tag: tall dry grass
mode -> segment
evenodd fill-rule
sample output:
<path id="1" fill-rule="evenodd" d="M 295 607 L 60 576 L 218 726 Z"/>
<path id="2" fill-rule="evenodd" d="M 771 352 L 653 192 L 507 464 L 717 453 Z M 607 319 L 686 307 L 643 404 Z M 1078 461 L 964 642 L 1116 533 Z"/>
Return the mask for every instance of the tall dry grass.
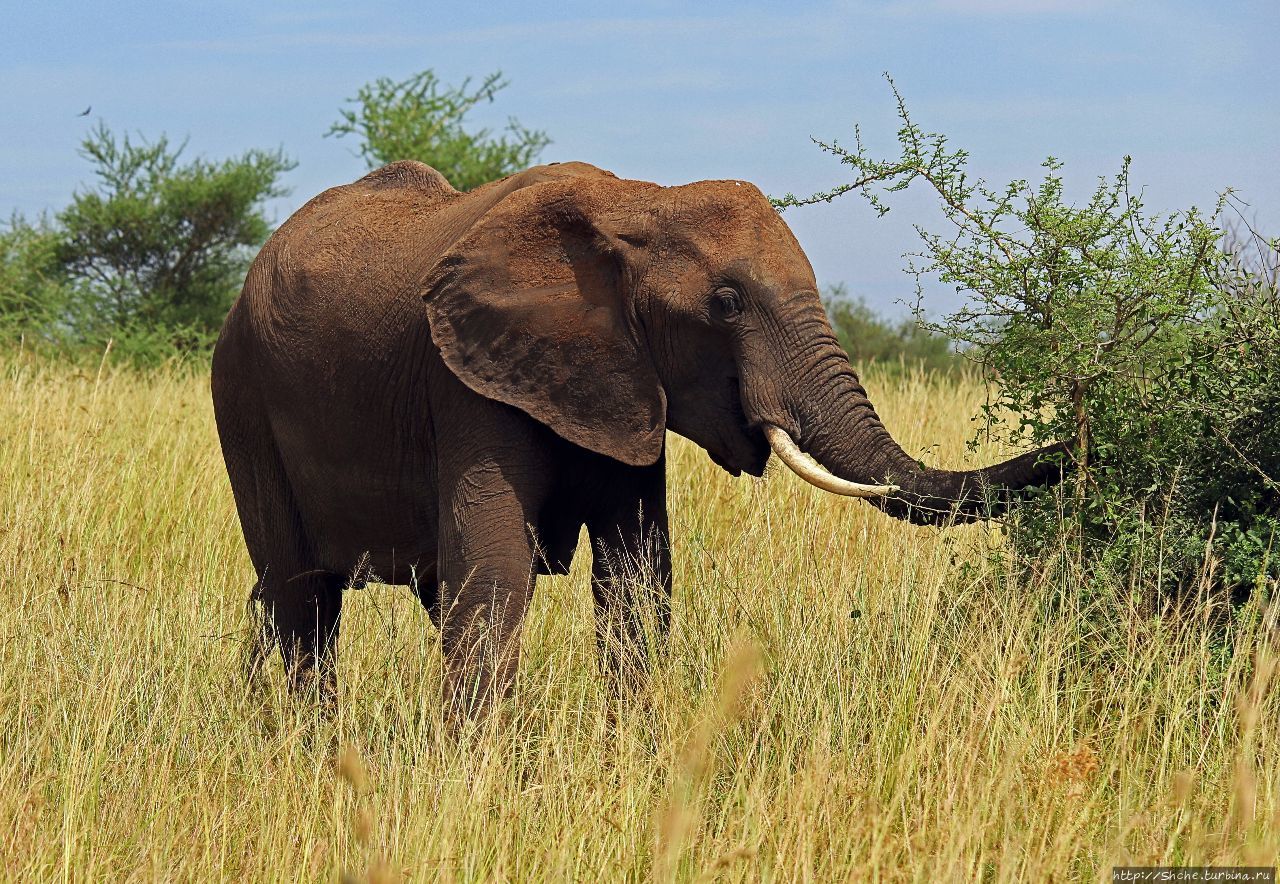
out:
<path id="1" fill-rule="evenodd" d="M 669 658 L 656 675 L 649 704 L 622 710 L 614 728 L 595 672 L 586 555 L 567 578 L 542 579 L 526 630 L 519 686 L 505 727 L 459 744 L 440 732 L 438 636 L 407 590 L 377 586 L 350 594 L 341 641 L 342 713 L 334 723 L 317 722 L 282 700 L 280 681 L 266 699 L 246 697 L 240 678 L 244 602 L 252 579 L 216 444 L 205 377 L 179 372 L 78 371 L 12 355 L 0 360 L 0 845 L 7 880 L 537 880 L 1109 880 L 1112 864 L 1276 863 L 1280 832 L 1273 612 L 1252 605 L 1225 627 L 1206 609 L 1161 619 L 1145 614 L 1132 588 L 1076 585 L 1068 575 L 1016 580 L 987 561 L 996 536 L 984 527 L 940 531 L 895 523 L 864 504 L 820 495 L 783 473 L 759 482 L 730 479 L 683 439 L 671 441 L 671 497 L 675 538 L 676 622 Z M 866 380 L 886 420 L 911 452 L 936 443 L 933 462 L 958 467 L 982 392 L 975 384 L 873 374 Z"/>

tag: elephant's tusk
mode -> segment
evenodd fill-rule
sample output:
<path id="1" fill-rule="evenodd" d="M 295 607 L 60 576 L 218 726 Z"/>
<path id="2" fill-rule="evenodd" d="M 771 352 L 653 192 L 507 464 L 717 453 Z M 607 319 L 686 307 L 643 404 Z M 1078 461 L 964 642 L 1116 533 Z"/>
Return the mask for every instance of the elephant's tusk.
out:
<path id="1" fill-rule="evenodd" d="M 869 485 L 847 481 L 832 474 L 815 461 L 811 461 L 801 450 L 786 431 L 772 424 L 764 424 L 763 430 L 769 445 L 786 466 L 807 482 L 823 490 L 841 495 L 864 498 L 891 495 L 900 489 L 894 485 Z"/>

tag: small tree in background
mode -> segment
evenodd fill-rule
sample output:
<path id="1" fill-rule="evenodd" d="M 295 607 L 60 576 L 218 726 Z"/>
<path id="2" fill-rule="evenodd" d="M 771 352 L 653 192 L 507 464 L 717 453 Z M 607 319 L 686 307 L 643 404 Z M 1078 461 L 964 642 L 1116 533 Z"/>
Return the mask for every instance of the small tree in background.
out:
<path id="1" fill-rule="evenodd" d="M 1210 217 L 1193 208 L 1163 216 L 1150 215 L 1130 186 L 1128 158 L 1114 178 L 1101 178 L 1091 196 L 1077 205 L 1066 200 L 1060 162 L 1050 157 L 1038 185 L 1021 179 L 998 188 L 968 174 L 968 154 L 916 126 L 895 87 L 900 122 L 898 157 L 881 161 L 870 156 L 855 129 L 855 149 L 818 143 L 856 173 L 854 181 L 801 200 L 789 194 L 775 203 L 781 207 L 827 201 L 856 190 L 883 216 L 886 196 L 919 182 L 936 193 L 949 228 L 944 235 L 917 228 L 924 247 L 908 268 L 918 278 L 933 276 L 970 296 L 966 306 L 928 327 L 959 342 L 994 382 L 995 395 L 985 410 L 985 431 L 1010 442 L 1039 444 L 1077 438 L 1075 481 L 1020 508 L 1012 524 L 1014 549 L 1028 561 L 1043 561 L 1046 550 L 1057 550 L 1064 566 L 1107 572 L 1156 590 L 1216 586 L 1240 592 L 1273 585 L 1280 569 L 1274 549 L 1280 517 L 1280 339 L 1275 244 L 1251 238 L 1257 259 L 1250 265 L 1239 248 L 1223 250 L 1222 211 L 1232 204 L 1228 192 Z"/>
<path id="2" fill-rule="evenodd" d="M 58 214 L 58 259 L 67 276 L 82 282 L 88 301 L 76 317 L 84 337 L 123 336 L 133 331 L 154 339 L 156 332 L 198 346 L 215 334 L 241 285 L 250 259 L 272 231 L 262 209 L 265 201 L 288 193 L 277 180 L 296 165 L 280 151 L 251 150 L 236 158 L 215 162 L 201 159 L 180 163 L 184 145 L 172 146 L 164 136 L 153 142 L 133 142 L 128 136 L 118 139 L 101 123 L 82 143 L 80 154 L 93 163 L 98 187 L 76 193 L 70 206 Z"/>
<path id="3" fill-rule="evenodd" d="M 829 286 L 823 294 L 823 303 L 839 341 L 854 363 L 863 364 L 871 362 L 891 366 L 900 364 L 910 368 L 922 368 L 927 371 L 951 372 L 962 364 L 948 337 L 924 327 L 910 317 L 895 321 L 885 318 L 872 309 L 863 298 L 851 296 L 845 283 Z"/>
<path id="4" fill-rule="evenodd" d="M 467 114 L 481 102 L 492 102 L 498 92 L 510 85 L 498 71 L 489 75 L 472 91 L 470 77 L 457 87 L 442 84 L 430 68 L 400 82 L 384 77 L 362 87 L 325 135 L 341 137 L 351 135 L 361 139 L 359 153 L 371 169 L 398 160 L 414 159 L 427 163 L 442 173 L 455 188 L 466 191 L 532 165 L 550 141 L 544 132 L 526 128 L 511 117 L 501 135 L 485 127 L 469 131 L 463 126 Z"/>

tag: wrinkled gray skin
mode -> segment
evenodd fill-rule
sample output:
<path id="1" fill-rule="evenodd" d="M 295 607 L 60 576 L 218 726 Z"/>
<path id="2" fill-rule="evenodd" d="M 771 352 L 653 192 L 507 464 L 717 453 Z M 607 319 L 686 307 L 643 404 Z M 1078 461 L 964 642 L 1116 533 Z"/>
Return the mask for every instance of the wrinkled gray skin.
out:
<path id="1" fill-rule="evenodd" d="M 220 437 L 266 620 L 255 666 L 277 640 L 293 685 L 318 682 L 323 697 L 337 697 L 333 662 L 344 587 L 372 579 L 412 585 L 442 632 L 447 709 L 465 717 L 508 690 L 517 660 L 519 630 L 538 573 L 564 573 L 584 524 L 591 536 L 597 631 L 603 670 L 626 688 L 643 677 L 647 656 L 638 610 L 642 591 L 657 601 L 659 635 L 666 634 L 671 590 L 663 444 L 666 429 L 687 437 L 730 473 L 762 474 L 770 452 L 761 427 L 773 423 L 839 478 L 866 483 L 896 482 L 901 493 L 872 502 L 894 516 L 924 523 L 981 517 L 995 488 L 997 509 L 1016 490 L 1060 477 L 1049 448 L 974 473 L 924 469 L 896 443 L 882 424 L 827 322 L 811 266 L 789 229 L 756 187 L 738 181 L 707 181 L 674 188 L 621 179 L 582 163 L 538 167 L 462 195 L 421 163 L 397 163 L 318 196 L 290 218 L 260 251 L 214 353 L 212 388 Z M 647 562 L 645 589 L 618 577 L 614 563 Z"/>

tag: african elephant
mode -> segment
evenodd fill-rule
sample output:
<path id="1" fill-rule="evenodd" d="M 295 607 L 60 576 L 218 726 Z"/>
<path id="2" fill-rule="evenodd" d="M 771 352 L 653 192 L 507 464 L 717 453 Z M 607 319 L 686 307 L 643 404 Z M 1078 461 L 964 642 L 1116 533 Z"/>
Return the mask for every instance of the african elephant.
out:
<path id="1" fill-rule="evenodd" d="M 667 429 L 695 442 L 729 473 L 761 475 L 771 450 L 806 479 L 833 492 L 862 496 L 894 516 L 920 522 L 979 518 L 991 504 L 990 487 L 1010 493 L 1059 478 L 1061 445 L 969 473 L 923 468 L 899 446 L 882 424 L 823 313 L 812 268 L 790 230 L 756 186 L 730 179 L 670 187 L 628 180 L 580 162 L 539 166 L 463 194 L 423 163 L 398 162 L 320 194 L 295 213 L 263 246 L 226 321 L 213 356 L 212 387 L 218 431 L 266 622 L 258 660 L 278 641 L 294 687 L 305 679 L 336 699 L 334 657 L 344 588 L 371 579 L 412 586 L 442 632 L 446 706 L 464 718 L 507 690 L 514 676 L 520 627 L 538 574 L 565 573 L 584 524 L 592 541 L 597 634 L 602 669 L 625 685 L 643 678 L 647 655 L 635 581 L 618 579 L 609 562 L 647 557 L 647 589 L 658 599 L 658 633 L 669 625 L 671 580 L 663 443 Z"/>

